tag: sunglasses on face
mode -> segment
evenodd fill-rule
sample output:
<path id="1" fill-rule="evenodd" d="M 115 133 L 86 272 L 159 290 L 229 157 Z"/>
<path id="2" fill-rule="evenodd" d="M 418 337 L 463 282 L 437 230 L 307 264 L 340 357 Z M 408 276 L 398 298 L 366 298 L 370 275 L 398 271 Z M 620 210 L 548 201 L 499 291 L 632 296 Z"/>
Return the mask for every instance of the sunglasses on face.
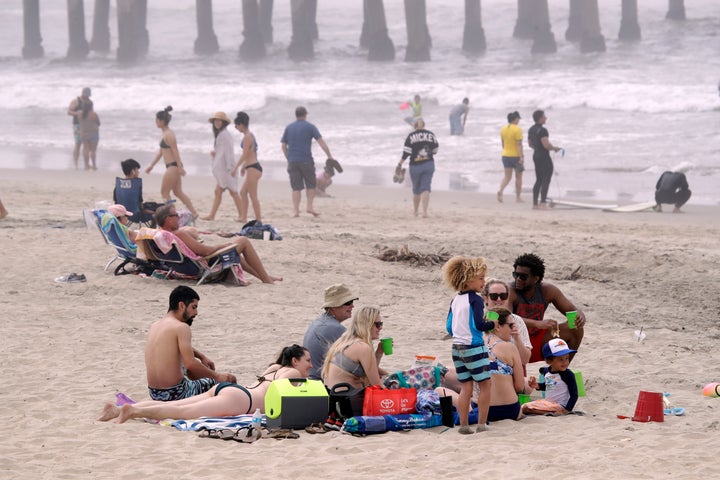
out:
<path id="1" fill-rule="evenodd" d="M 351 301 L 346 302 L 343 304 L 341 305 L 344 306 L 352 306 L 354 302 L 354 300 L 349 300 Z"/>
<path id="2" fill-rule="evenodd" d="M 175 213 L 173 214 L 169 214 L 166 216 L 171 217 L 179 217 L 179 214 Z"/>
<path id="3" fill-rule="evenodd" d="M 507 291 L 502 293 L 488 293 L 488 296 L 491 300 L 496 301 L 499 299 L 503 300 L 507 300 L 508 296 L 508 295 Z"/>
<path id="4" fill-rule="evenodd" d="M 529 274 L 527 273 L 523 273 L 515 271 L 512 274 L 515 279 L 519 278 L 520 280 L 525 281 L 529 278 Z"/>
<path id="5" fill-rule="evenodd" d="M 379 329 L 383 327 L 383 322 L 381 321 L 377 321 L 375 322 L 374 323 L 375 327 Z"/>

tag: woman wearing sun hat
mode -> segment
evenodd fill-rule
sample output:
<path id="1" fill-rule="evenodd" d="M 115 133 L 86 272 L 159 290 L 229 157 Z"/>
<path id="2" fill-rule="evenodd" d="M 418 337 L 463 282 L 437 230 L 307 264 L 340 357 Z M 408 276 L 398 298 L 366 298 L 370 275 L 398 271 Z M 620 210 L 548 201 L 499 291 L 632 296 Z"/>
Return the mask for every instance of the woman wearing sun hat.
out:
<path id="1" fill-rule="evenodd" d="M 242 218 L 241 211 L 241 200 L 238 191 L 237 178 L 232 175 L 235 164 L 233 142 L 233 138 L 227 128 L 232 122 L 225 112 L 217 112 L 207 120 L 212 124 L 212 130 L 215 138 L 214 143 L 214 148 L 211 152 L 212 159 L 212 171 L 217 183 L 214 193 L 213 205 L 209 214 L 202 218 L 205 220 L 213 220 L 221 204 L 223 192 L 228 190 L 238 212 L 238 219 Z"/>

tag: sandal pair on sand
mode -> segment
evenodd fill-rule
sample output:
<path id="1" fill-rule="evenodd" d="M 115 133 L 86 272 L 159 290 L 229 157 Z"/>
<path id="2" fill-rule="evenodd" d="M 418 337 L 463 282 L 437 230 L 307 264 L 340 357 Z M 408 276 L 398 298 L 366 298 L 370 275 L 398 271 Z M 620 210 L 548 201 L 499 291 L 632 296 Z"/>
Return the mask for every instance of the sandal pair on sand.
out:
<path id="1" fill-rule="evenodd" d="M 235 430 L 231 429 L 210 429 L 202 430 L 199 435 L 202 438 L 210 438 L 226 440 L 233 440 L 242 443 L 252 443 L 262 438 L 262 431 L 249 425 L 248 427 L 242 427 Z"/>
<path id="2" fill-rule="evenodd" d="M 306 432 L 312 434 L 323 434 L 329 431 L 330 431 L 330 429 L 326 427 L 324 423 L 314 423 L 304 428 Z"/>
<path id="3" fill-rule="evenodd" d="M 275 428 L 268 431 L 267 438 L 274 438 L 279 440 L 282 439 L 299 439 L 299 434 L 295 432 L 291 429 Z"/>

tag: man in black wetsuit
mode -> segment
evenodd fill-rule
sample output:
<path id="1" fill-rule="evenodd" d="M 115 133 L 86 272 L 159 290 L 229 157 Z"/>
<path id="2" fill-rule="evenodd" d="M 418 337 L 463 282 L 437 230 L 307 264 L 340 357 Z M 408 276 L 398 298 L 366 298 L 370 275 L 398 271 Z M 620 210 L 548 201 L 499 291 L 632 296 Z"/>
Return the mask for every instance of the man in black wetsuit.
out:
<path id="1" fill-rule="evenodd" d="M 679 171 L 673 172 L 665 171 L 658 180 L 656 187 L 655 198 L 656 202 L 655 211 L 662 212 L 661 203 L 673 204 L 675 205 L 673 213 L 682 213 L 680 209 L 691 197 L 691 192 L 685 174 Z"/>
<path id="2" fill-rule="evenodd" d="M 547 196 L 554 169 L 553 162 L 549 152 L 562 150 L 550 143 L 548 130 L 544 126 L 547 119 L 543 110 L 536 110 L 533 114 L 533 119 L 535 123 L 528 131 L 528 144 L 533 150 L 533 160 L 535 167 L 536 181 L 533 187 L 533 209 L 547 209 Z"/>

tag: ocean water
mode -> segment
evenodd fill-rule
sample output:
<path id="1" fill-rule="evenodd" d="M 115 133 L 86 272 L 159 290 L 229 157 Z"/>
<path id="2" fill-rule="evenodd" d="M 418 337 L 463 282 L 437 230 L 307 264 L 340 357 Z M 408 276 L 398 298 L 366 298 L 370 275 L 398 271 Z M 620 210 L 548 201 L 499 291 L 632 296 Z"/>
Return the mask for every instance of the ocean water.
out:
<path id="1" fill-rule="evenodd" d="M 565 155 L 554 155 L 556 173 L 550 189 L 551 196 L 627 202 L 650 200 L 660 172 L 686 166 L 694 203 L 720 205 L 720 97 L 720 2 L 709 0 L 688 1 L 686 22 L 665 21 L 667 1 L 640 2 L 641 43 L 619 43 L 620 2 L 601 2 L 601 24 L 608 51 L 600 54 L 581 54 L 577 45 L 564 40 L 569 2 L 551 2 L 551 21 L 558 47 L 556 55 L 532 56 L 530 41 L 511 38 L 516 16 L 516 1 L 482 0 L 483 21 L 488 47 L 487 54 L 473 60 L 460 52 L 465 4 L 458 0 L 428 0 L 428 24 L 433 39 L 432 62 L 411 64 L 403 61 L 406 38 L 403 1 L 385 0 L 389 31 L 398 52 L 394 63 L 368 63 L 358 43 L 362 17 L 361 0 L 319 0 L 318 13 L 319 35 L 313 62 L 291 62 L 285 52 L 291 36 L 289 2 L 274 2 L 274 41 L 264 62 L 247 64 L 237 58 L 242 37 L 242 5 L 235 0 L 213 0 L 215 29 L 222 51 L 208 58 L 192 54 L 196 32 L 194 0 L 151 0 L 148 13 L 150 49 L 147 59 L 136 66 L 118 66 L 113 55 L 91 54 L 85 62 L 73 63 L 64 60 L 68 44 L 66 2 L 42 2 L 41 23 L 45 58 L 37 60 L 22 60 L 22 2 L 1 0 L 0 8 L 0 146 L 7 154 L 0 156 L 0 168 L 70 169 L 71 125 L 65 110 L 84 85 L 92 87 L 96 110 L 102 121 L 98 161 L 101 169 L 119 171 L 118 163 L 128 151 L 144 165 L 154 157 L 160 136 L 154 122 L 155 112 L 170 104 L 174 108 L 172 125 L 190 175 L 210 175 L 212 136 L 207 118 L 220 109 L 232 117 L 239 110 L 247 111 L 260 146 L 259 159 L 269 167 L 269 178 L 285 178 L 280 140 L 284 126 L 294 119 L 294 107 L 304 104 L 346 173 L 336 176 L 336 183 L 390 184 L 408 127 L 402 120 L 406 113 L 397 107 L 417 93 L 421 95 L 427 127 L 435 132 L 440 142 L 435 189 L 459 188 L 495 193 L 501 178 L 499 131 L 509 111 L 520 111 L 525 132 L 532 124 L 532 110 L 545 108 L 552 142 L 565 148 Z M 464 137 L 450 137 L 447 114 L 466 95 L 471 106 Z M 86 1 L 86 33 L 91 36 L 93 2 Z M 113 7 L 110 23 L 113 49 L 117 46 L 117 22 Z M 524 185 L 531 188 L 535 176 L 529 156 Z M 315 161 L 325 160 L 318 147 Z"/>

